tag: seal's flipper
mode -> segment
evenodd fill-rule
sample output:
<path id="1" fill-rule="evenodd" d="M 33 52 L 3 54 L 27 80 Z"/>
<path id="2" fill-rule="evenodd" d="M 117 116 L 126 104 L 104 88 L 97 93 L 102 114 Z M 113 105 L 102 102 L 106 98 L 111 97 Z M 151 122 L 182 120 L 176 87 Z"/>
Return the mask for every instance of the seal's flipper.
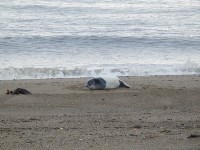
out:
<path id="1" fill-rule="evenodd" d="M 120 80 L 119 79 L 120 84 L 119 87 L 131 88 L 130 87 L 130 86 L 122 81 Z"/>

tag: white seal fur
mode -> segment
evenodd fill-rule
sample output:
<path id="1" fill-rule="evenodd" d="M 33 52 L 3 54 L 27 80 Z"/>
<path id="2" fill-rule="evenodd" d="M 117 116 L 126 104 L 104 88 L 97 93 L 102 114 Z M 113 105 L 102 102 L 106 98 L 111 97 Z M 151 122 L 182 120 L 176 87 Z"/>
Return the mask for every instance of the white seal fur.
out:
<path id="1" fill-rule="evenodd" d="M 130 86 L 125 83 L 118 78 L 119 77 L 115 77 L 105 76 L 107 77 L 103 77 L 93 78 L 87 81 L 86 85 L 85 86 L 90 89 L 93 90 L 97 90 L 112 89 L 122 87 L 126 88 L 130 88 Z"/>

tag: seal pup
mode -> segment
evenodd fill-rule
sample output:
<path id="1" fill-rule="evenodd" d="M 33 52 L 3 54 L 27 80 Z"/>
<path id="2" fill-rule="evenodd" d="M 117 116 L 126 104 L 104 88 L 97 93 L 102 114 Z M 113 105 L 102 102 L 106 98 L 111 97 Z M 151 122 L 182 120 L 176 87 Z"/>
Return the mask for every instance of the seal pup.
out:
<path id="1" fill-rule="evenodd" d="M 91 90 L 99 90 L 112 89 L 122 87 L 126 88 L 130 88 L 131 87 L 122 81 L 117 77 L 99 77 L 97 78 L 93 78 L 87 81 L 87 82 L 85 86 L 85 87 L 89 88 Z"/>

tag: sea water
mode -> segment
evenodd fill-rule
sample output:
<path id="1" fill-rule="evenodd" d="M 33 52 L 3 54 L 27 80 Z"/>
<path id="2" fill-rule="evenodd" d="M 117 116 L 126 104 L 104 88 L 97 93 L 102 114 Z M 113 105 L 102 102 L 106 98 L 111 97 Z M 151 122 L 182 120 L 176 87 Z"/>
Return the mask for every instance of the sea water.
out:
<path id="1" fill-rule="evenodd" d="M 85 77 L 106 75 L 125 76 L 167 75 L 200 74 L 200 0 L 55 0 L 0 0 L 0 80 L 25 79 L 60 78 L 79 77 Z"/>

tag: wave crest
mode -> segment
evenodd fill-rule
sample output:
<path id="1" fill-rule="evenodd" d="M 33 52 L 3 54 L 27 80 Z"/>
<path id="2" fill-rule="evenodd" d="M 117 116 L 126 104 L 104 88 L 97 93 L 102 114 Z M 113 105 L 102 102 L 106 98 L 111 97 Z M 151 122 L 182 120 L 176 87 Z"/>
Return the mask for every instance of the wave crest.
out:
<path id="1" fill-rule="evenodd" d="M 32 67 L 22 68 L 16 68 L 12 67 L 4 68 L 0 69 L 0 79 L 3 80 L 24 79 L 36 79 L 57 78 L 72 78 L 83 77 L 100 76 L 104 75 L 121 76 L 136 76 L 157 75 L 177 75 L 196 74 L 200 74 L 200 65 L 196 63 L 189 60 L 185 63 L 181 65 L 170 65 L 142 64 L 133 64 L 111 65 L 91 65 L 73 68 L 69 69 L 70 68 L 36 68 Z"/>

